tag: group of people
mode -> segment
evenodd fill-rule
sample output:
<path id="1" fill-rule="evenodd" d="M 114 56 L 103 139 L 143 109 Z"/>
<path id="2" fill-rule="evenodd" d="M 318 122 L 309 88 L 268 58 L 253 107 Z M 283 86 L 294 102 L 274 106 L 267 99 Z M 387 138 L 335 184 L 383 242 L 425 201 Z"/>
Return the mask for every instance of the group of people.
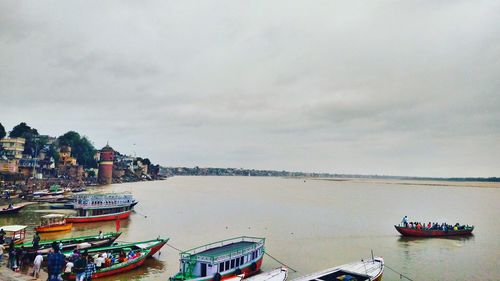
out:
<path id="1" fill-rule="evenodd" d="M 456 225 L 451 225 L 446 223 L 442 223 L 440 224 L 436 222 L 432 223 L 430 222 L 426 223 L 416 222 L 409 222 L 407 216 L 404 216 L 402 220 L 400 225 L 408 228 L 412 228 L 420 230 L 435 230 L 450 231 L 455 230 L 455 231 L 468 229 L 470 227 L 467 225 L 461 225 L 458 223 L 454 224 Z"/>

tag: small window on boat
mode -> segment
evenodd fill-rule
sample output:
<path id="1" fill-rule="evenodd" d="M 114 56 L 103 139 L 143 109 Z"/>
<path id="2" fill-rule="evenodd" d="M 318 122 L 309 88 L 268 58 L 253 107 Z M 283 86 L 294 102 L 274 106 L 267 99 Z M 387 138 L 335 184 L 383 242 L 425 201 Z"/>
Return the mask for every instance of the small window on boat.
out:
<path id="1" fill-rule="evenodd" d="M 231 262 L 227 261 L 225 263 L 225 268 L 226 270 L 230 269 L 229 265 L 231 265 L 229 263 Z"/>
<path id="2" fill-rule="evenodd" d="M 240 258 L 237 258 L 236 261 L 236 267 L 239 267 L 240 263 Z"/>
<path id="3" fill-rule="evenodd" d="M 231 264 L 230 268 L 234 268 L 235 266 L 235 259 L 233 259 L 231 260 Z"/>
<path id="4" fill-rule="evenodd" d="M 240 257 L 240 265 L 244 264 L 244 257 L 242 257 L 244 256 Z"/>
<path id="5" fill-rule="evenodd" d="M 224 262 L 221 262 L 219 265 L 219 272 L 223 272 L 224 270 Z"/>

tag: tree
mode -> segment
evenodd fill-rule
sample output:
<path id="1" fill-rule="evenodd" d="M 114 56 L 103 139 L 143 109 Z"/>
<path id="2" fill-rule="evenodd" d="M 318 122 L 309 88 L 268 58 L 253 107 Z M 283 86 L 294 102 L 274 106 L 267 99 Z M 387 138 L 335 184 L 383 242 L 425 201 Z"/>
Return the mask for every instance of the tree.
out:
<path id="1" fill-rule="evenodd" d="M 6 134 L 6 133 L 5 129 L 1 123 L 0 124 L 0 139 L 5 138 Z"/>
<path id="2" fill-rule="evenodd" d="M 21 122 L 21 123 L 15 126 L 9 134 L 9 137 L 14 138 L 23 138 L 26 140 L 25 145 L 24 154 L 28 154 L 34 156 L 38 151 L 47 141 L 46 139 L 43 140 L 38 138 L 39 134 L 37 129 L 29 127 L 25 122 Z"/>
<path id="3" fill-rule="evenodd" d="M 78 133 L 74 131 L 69 131 L 63 135 L 58 138 L 59 147 L 65 145 L 72 147 L 72 156 L 76 158 L 78 163 L 82 165 L 86 168 L 97 168 L 97 163 L 94 158 L 96 150 L 92 143 L 88 139 L 87 137 L 83 136 L 83 137 Z"/>

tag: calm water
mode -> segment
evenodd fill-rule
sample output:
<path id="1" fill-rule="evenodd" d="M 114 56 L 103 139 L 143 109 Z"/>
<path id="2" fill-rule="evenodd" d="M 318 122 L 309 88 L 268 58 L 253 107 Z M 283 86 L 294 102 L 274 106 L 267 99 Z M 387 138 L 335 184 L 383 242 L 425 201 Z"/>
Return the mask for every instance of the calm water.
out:
<path id="1" fill-rule="evenodd" d="M 165 181 L 124 184 L 105 187 L 104 191 L 131 191 L 139 202 L 135 211 L 128 221 L 121 221 L 122 231 L 121 241 L 132 241 L 152 239 L 159 235 L 171 238 L 169 244 L 181 249 L 187 249 L 203 244 L 235 236 L 246 235 L 266 237 L 266 251 L 300 272 L 291 274 L 291 278 L 304 274 L 370 256 L 370 250 L 384 257 L 387 265 L 402 272 L 415 280 L 500 280 L 500 207 L 500 189 L 456 187 L 435 187 L 358 183 L 354 182 L 245 177 L 174 177 Z M 400 237 L 393 227 L 404 215 L 424 221 L 442 221 L 474 224 L 476 228 L 472 237 L 453 239 L 408 239 Z M 147 261 L 144 266 L 130 273 L 116 276 L 106 280 L 164 280 L 178 271 L 178 252 L 166 246 L 161 250 L 161 255 Z M 0 218 L 0 224 L 19 224 L 36 225 L 38 217 L 51 211 L 42 206 L 28 206 L 19 216 Z M 114 231 L 114 222 L 80 225 L 65 236 L 97 233 L 99 230 Z M 264 270 L 278 267 L 277 263 L 265 256 Z M 400 280 L 398 275 L 386 270 L 383 280 Z"/>

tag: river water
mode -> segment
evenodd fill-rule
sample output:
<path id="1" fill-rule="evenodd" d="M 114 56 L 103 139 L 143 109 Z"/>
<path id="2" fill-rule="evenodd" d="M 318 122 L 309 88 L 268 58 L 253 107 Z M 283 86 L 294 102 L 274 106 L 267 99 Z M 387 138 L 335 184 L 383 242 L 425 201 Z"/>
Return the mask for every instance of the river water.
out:
<path id="1" fill-rule="evenodd" d="M 500 188 L 490 188 L 417 186 L 394 184 L 293 179 L 261 177 L 174 177 L 164 181 L 119 184 L 101 188 L 106 192 L 131 191 L 139 202 L 133 215 L 121 224 L 122 235 L 119 241 L 136 241 L 152 239 L 158 236 L 170 237 L 169 244 L 180 249 L 187 249 L 211 242 L 243 235 L 265 237 L 267 252 L 300 272 L 291 274 L 291 278 L 337 265 L 369 257 L 372 249 L 376 255 L 383 256 L 388 266 L 415 280 L 500 280 Z M 400 237 L 392 225 L 399 223 L 403 215 L 408 215 L 411 220 L 432 221 L 475 225 L 474 236 L 462 238 L 411 239 Z M 139 269 L 103 280 L 165 280 L 178 271 L 178 252 L 172 248 L 165 246 L 158 257 L 149 260 Z M 38 216 L 54 211 L 43 205 L 33 205 L 25 208 L 18 216 L 0 217 L 0 224 L 25 224 L 33 226 L 39 222 Z M 74 226 L 73 232 L 64 236 L 93 234 L 99 231 L 115 231 L 115 221 Z M 267 271 L 280 265 L 266 256 L 262 268 Z M 398 275 L 386 269 L 383 280 L 400 280 Z"/>

